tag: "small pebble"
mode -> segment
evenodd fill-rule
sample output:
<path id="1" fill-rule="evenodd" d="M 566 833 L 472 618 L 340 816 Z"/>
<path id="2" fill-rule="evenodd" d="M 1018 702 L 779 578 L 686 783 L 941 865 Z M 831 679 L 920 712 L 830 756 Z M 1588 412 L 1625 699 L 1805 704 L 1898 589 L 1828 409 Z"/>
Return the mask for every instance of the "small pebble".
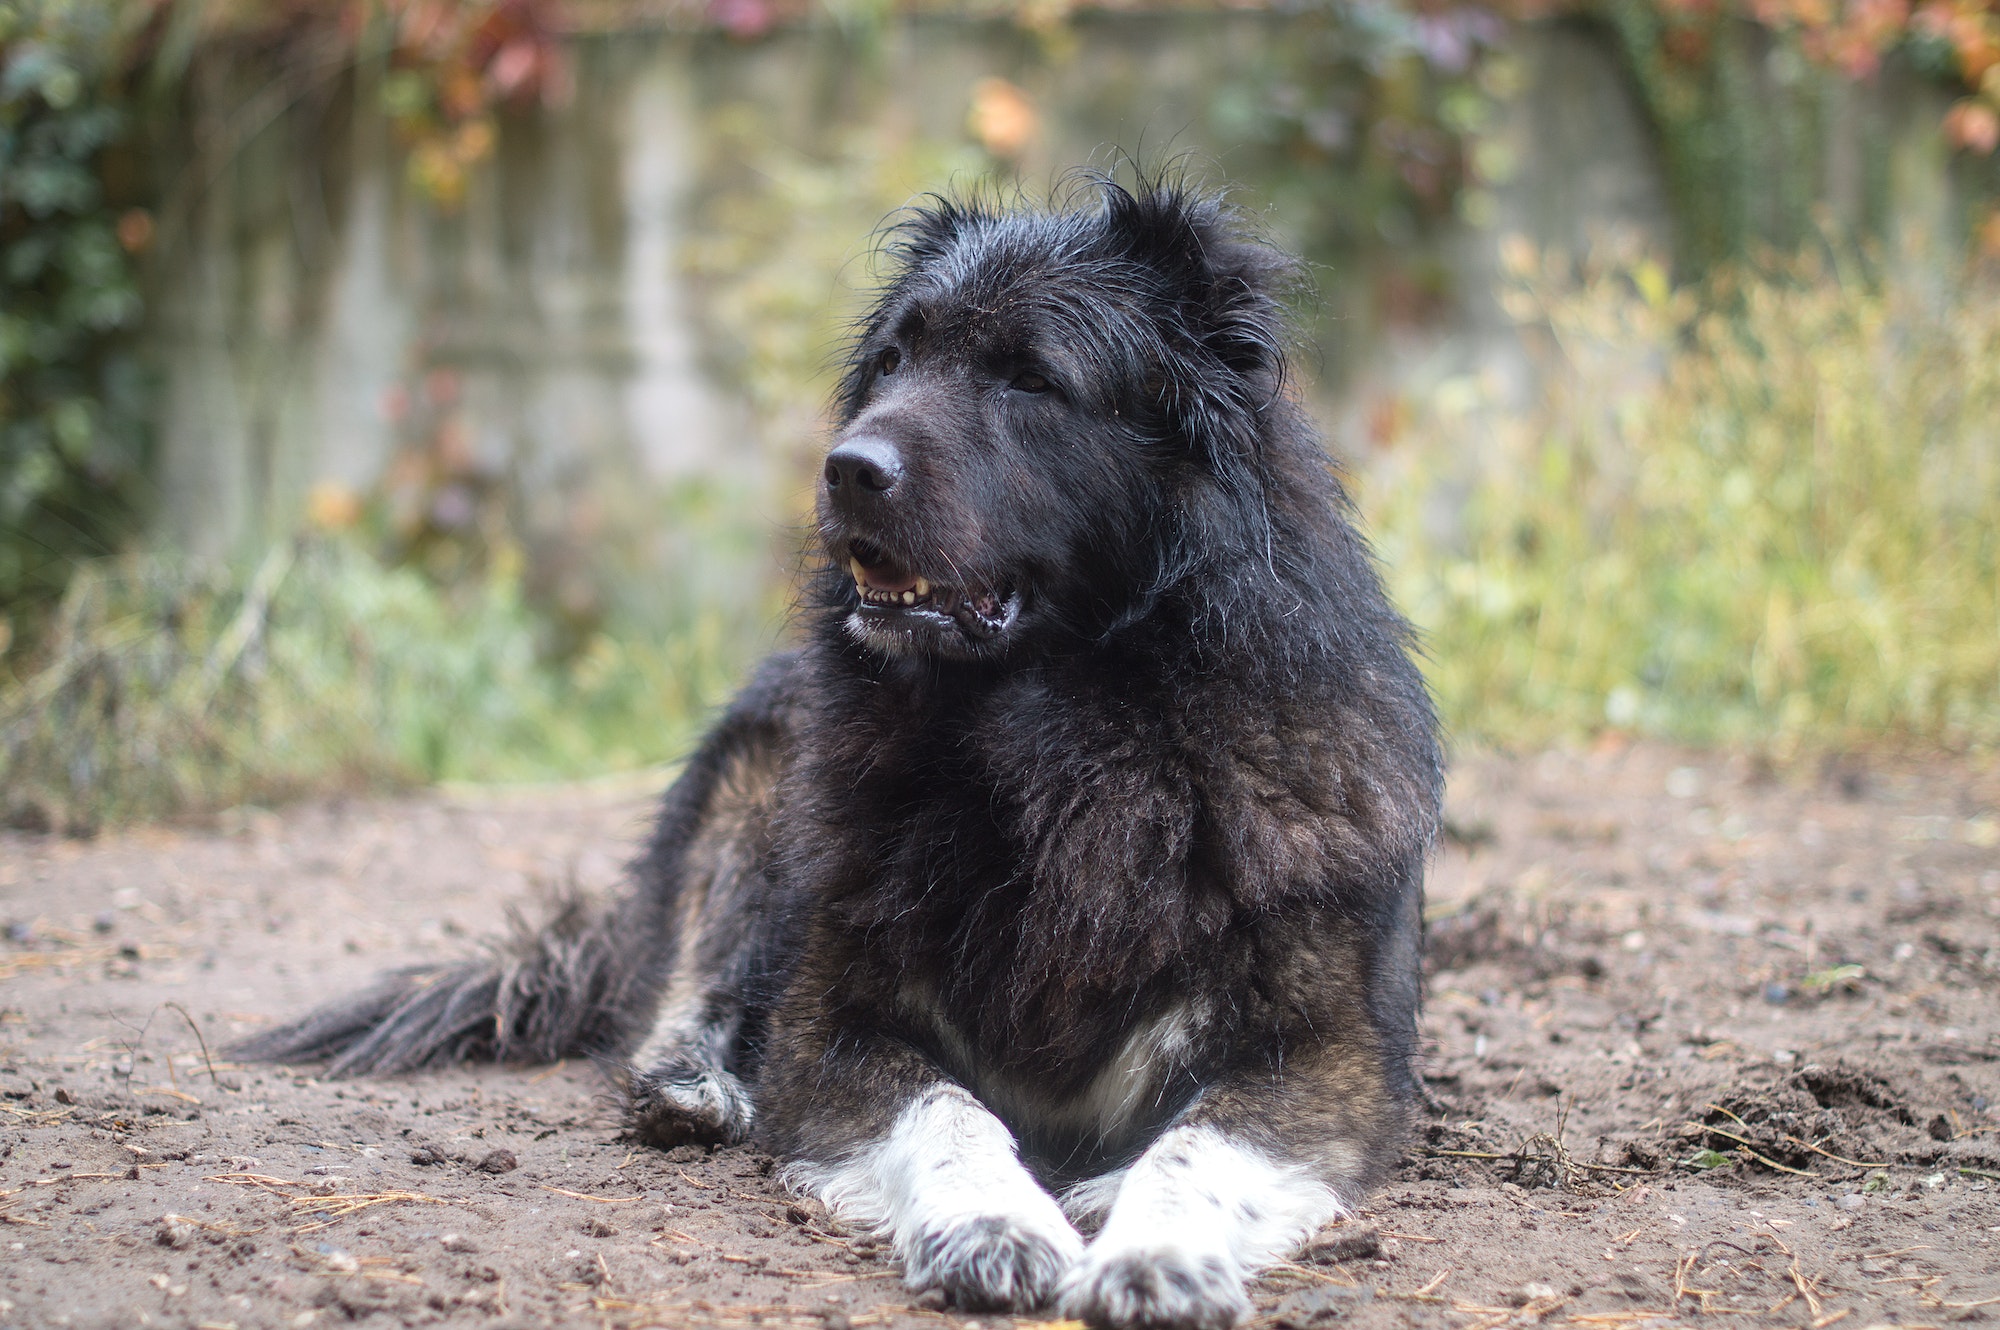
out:
<path id="1" fill-rule="evenodd" d="M 325 1244 L 319 1244 L 316 1249 L 322 1261 L 327 1268 L 336 1272 L 348 1274 L 358 1273 L 360 1267 L 358 1259 L 344 1250 Z"/>
<path id="2" fill-rule="evenodd" d="M 447 1251 L 457 1253 L 469 1253 L 477 1251 L 477 1247 L 462 1235 L 455 1233 L 448 1233 L 441 1236 L 439 1240 L 442 1247 Z"/>
<path id="3" fill-rule="evenodd" d="M 491 1151 L 481 1159 L 477 1166 L 480 1171 L 496 1174 L 512 1171 L 518 1167 L 518 1161 L 511 1151 L 502 1148 Z"/>
<path id="4" fill-rule="evenodd" d="M 1838 1208 L 1844 1211 L 1856 1211 L 1862 1208 L 1866 1203 L 1863 1195 L 1857 1192 L 1841 1196 L 1835 1203 Z"/>

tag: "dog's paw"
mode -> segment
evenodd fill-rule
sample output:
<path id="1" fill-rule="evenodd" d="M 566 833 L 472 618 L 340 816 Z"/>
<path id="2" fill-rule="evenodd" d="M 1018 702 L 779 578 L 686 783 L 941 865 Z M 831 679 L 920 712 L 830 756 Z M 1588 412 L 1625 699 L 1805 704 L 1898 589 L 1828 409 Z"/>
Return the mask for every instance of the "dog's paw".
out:
<path id="1" fill-rule="evenodd" d="M 906 1284 L 915 1289 L 941 1287 L 953 1305 L 968 1309 L 1032 1309 L 1049 1301 L 1066 1272 L 1082 1254 L 1082 1241 L 1066 1222 L 1040 1223 L 1023 1216 L 981 1215 L 958 1218 L 936 1231 L 911 1235 L 903 1253 Z"/>
<path id="2" fill-rule="evenodd" d="M 1228 1330 L 1251 1311 L 1239 1274 L 1221 1254 L 1192 1252 L 1169 1244 L 1146 1249 L 1122 1248 L 1114 1252 L 1090 1251 L 1064 1282 L 1058 1303 L 1064 1316 L 1083 1321 L 1100 1330 Z"/>
<path id="3" fill-rule="evenodd" d="M 740 1079 L 727 1071 L 685 1063 L 669 1063 L 632 1077 L 629 1095 L 629 1110 L 634 1131 L 645 1140 L 662 1148 L 685 1144 L 734 1144 L 747 1138 L 755 1114 L 751 1099 Z"/>

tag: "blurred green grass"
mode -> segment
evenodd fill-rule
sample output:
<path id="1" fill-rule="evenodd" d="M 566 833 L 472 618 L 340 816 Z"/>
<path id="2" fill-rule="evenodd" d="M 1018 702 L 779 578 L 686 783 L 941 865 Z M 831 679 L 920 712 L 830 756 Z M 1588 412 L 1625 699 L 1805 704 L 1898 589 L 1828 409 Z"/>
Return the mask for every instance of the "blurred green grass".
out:
<path id="1" fill-rule="evenodd" d="M 783 594 L 765 578 L 726 577 L 704 585 L 699 561 L 677 585 L 657 586 L 647 613 L 616 616 L 569 655 L 551 657 L 547 617 L 524 598 L 519 551 L 503 548 L 474 580 L 442 587 L 414 567 L 386 565 L 356 531 L 307 532 L 277 545 L 255 566 L 210 568 L 170 556 L 132 557 L 81 568 L 32 669 L 0 683 L 0 811 L 13 824 L 72 831 L 336 793 L 390 790 L 444 781 L 503 782 L 572 778 L 671 762 L 686 754 L 710 714 L 771 641 Z M 683 532 L 748 564 L 771 547 L 768 535 L 732 528 L 727 506 L 704 506 L 709 529 Z"/>
<path id="2" fill-rule="evenodd" d="M 1918 261 L 1796 259 L 1675 291 L 1656 262 L 1609 252 L 1576 267 L 1517 243 L 1507 248 L 1507 307 L 1540 352 L 1544 391 L 1527 407 L 1509 406 L 1499 385 L 1469 378 L 1445 383 L 1409 409 L 1410 428 L 1363 468 L 1363 499 L 1399 598 L 1427 635 L 1430 677 L 1460 737 L 1515 746 L 1615 730 L 1689 742 L 1752 745 L 1774 756 L 1857 745 L 1989 747 L 2000 739 L 2000 297 L 1993 278 Z"/>

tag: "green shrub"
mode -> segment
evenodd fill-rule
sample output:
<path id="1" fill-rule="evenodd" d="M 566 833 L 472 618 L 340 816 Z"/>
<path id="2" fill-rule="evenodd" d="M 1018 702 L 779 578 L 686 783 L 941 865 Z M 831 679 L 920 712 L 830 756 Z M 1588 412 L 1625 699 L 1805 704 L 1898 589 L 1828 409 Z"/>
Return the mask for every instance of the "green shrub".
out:
<path id="1" fill-rule="evenodd" d="M 1926 279 L 1927 265 L 1890 265 L 1885 274 L 1804 261 L 1765 276 L 1715 282 L 1704 296 L 1670 290 L 1662 269 L 1647 261 L 1599 261 L 1574 279 L 1566 266 L 1514 245 L 1506 304 L 1543 348 L 1543 391 L 1534 407 L 1507 409 L 1500 385 L 1460 379 L 1437 386 L 1406 439 L 1367 467 L 1364 495 L 1402 600 L 1428 636 L 1432 677 L 1451 722 L 1464 736 L 1527 743 L 1608 728 L 1684 739 L 1814 747 L 1888 738 L 1960 746 L 2000 741 L 2000 301 L 1989 283 Z"/>
<path id="2" fill-rule="evenodd" d="M 44 608 L 59 595 L 74 561 L 116 549 L 134 524 L 133 501 L 144 458 L 146 396 L 141 370 L 128 342 L 141 306 L 130 252 L 150 234 L 151 217 L 134 211 L 121 218 L 103 184 L 103 156 L 125 139 L 132 117 L 122 98 L 120 53 L 142 7 L 27 0 L 0 4 L 0 649 L 13 634 L 19 613 Z"/>
<path id="3" fill-rule="evenodd" d="M 315 794 L 460 779 L 490 781 L 567 777 L 673 761 L 768 639 L 774 605 L 667 595 L 675 610 L 650 633 L 599 634 L 571 659 L 552 663 L 537 652 L 547 626 L 521 603 L 518 559 L 502 558 L 479 584 L 443 591 L 412 568 L 387 568 L 347 536 L 308 536 L 276 548 L 248 575 L 156 557 L 82 566 L 55 617 L 37 670 L 0 688 L 0 808 L 13 822 L 77 829 Z"/>

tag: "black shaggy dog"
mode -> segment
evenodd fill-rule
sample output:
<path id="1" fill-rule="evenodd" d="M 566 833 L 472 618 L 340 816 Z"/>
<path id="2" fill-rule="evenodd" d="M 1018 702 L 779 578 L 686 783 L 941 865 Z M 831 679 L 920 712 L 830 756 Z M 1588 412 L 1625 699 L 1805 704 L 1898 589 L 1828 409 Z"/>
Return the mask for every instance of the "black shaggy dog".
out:
<path id="1" fill-rule="evenodd" d="M 1438 819 L 1442 769 L 1432 707 L 1326 455 L 1285 383 L 1278 288 L 1293 270 L 1212 199 L 1181 187 L 1099 181 L 1047 212 L 944 202 L 916 211 L 894 232 L 893 273 L 854 341 L 818 500 L 823 566 L 805 589 L 800 648 L 767 661 L 672 788 L 629 897 L 601 916 L 575 908 L 488 962 L 411 973 L 256 1040 L 245 1052 L 268 1059 L 331 1057 L 333 1073 L 384 1072 L 468 1058 L 541 1059 L 587 1051 L 622 1067 L 632 1123 L 658 1144 L 760 1137 L 786 1160 L 789 1182 L 892 1239 L 912 1287 L 940 1286 L 962 1306 L 1027 1308 L 1049 1302 L 1100 1327 L 1227 1327 L 1247 1310 L 1242 1282 L 1358 1198 L 1393 1163 L 1413 1095 L 1423 867 Z"/>

